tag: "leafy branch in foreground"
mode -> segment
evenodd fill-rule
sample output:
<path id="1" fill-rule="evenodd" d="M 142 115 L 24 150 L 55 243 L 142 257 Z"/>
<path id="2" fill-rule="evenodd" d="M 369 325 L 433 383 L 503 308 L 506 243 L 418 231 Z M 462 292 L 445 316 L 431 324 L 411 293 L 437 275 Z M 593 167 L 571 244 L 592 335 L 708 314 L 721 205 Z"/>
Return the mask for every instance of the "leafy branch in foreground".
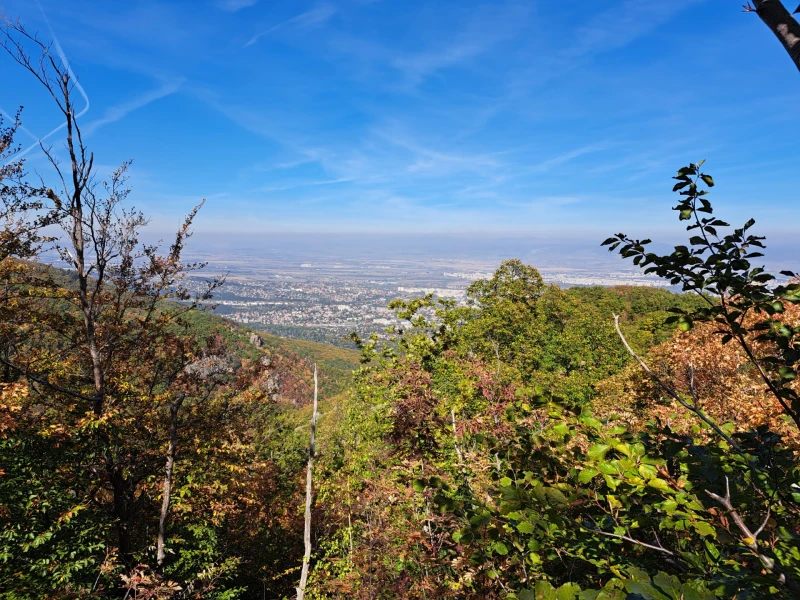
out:
<path id="1" fill-rule="evenodd" d="M 800 429 L 800 394 L 793 383 L 797 378 L 800 361 L 800 327 L 794 327 L 780 318 L 787 304 L 800 304 L 800 284 L 794 271 L 780 271 L 788 281 L 776 285 L 776 278 L 761 267 L 753 266 L 752 260 L 763 256 L 764 237 L 748 233 L 756 222 L 752 219 L 726 236 L 720 232 L 730 224 L 713 216 L 713 209 L 707 197 L 715 180 L 701 171 L 702 162 L 679 169 L 673 191 L 679 193 L 680 199 L 675 208 L 681 221 L 689 221 L 686 230 L 692 233 L 688 245 L 677 245 L 669 255 L 658 255 L 645 249 L 651 239 L 638 240 L 621 233 L 607 239 L 602 244 L 642 268 L 647 275 L 651 273 L 670 281 L 671 285 L 680 285 L 683 291 L 696 293 L 707 302 L 704 307 L 691 311 L 673 309 L 674 315 L 667 320 L 687 332 L 696 321 L 716 322 L 723 344 L 735 340 L 741 347 L 764 383 L 780 404 L 784 412 Z M 748 325 L 746 321 L 751 314 L 759 317 L 754 325 Z"/>

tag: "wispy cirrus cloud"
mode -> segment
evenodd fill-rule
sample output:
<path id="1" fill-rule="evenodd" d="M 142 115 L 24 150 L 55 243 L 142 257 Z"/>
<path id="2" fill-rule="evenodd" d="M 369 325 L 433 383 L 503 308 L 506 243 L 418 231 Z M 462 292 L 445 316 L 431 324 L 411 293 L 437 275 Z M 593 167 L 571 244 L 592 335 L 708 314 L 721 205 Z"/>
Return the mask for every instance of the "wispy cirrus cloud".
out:
<path id="1" fill-rule="evenodd" d="M 573 43 L 562 51 L 561 55 L 565 58 L 572 58 L 600 52 L 605 52 L 624 47 L 662 25 L 690 6 L 703 0 L 677 0 L 673 2 L 643 2 L 639 0 L 625 0 L 620 4 L 597 13 L 583 25 L 579 27 L 571 39 Z"/>
<path id="2" fill-rule="evenodd" d="M 430 25 L 436 32 L 435 36 L 419 33 L 419 40 L 414 40 L 414 50 L 397 48 L 385 45 L 383 40 L 359 36 L 339 35 L 331 38 L 330 45 L 333 51 L 358 64 L 375 64 L 393 71 L 394 87 L 406 91 L 413 90 L 429 78 L 445 70 L 468 64 L 491 51 L 498 45 L 516 37 L 529 21 L 532 9 L 531 3 L 518 0 L 508 0 L 503 2 L 480 4 L 467 10 L 440 10 Z M 396 73 L 401 73 L 402 81 L 396 81 Z"/>
<path id="3" fill-rule="evenodd" d="M 406 168 L 409 173 L 430 174 L 437 174 L 450 173 L 461 170 L 479 171 L 496 170 L 503 165 L 494 157 L 481 154 L 469 154 L 461 152 L 454 152 L 449 149 L 443 150 L 436 149 L 404 131 L 399 131 L 396 126 L 389 128 L 377 128 L 373 133 L 376 138 L 405 151 L 410 155 L 410 160 Z"/>
<path id="4" fill-rule="evenodd" d="M 545 160 L 531 167 L 529 171 L 540 173 L 547 172 L 555 168 L 559 167 L 580 157 L 585 155 L 602 151 L 610 148 L 614 145 L 609 142 L 600 142 L 579 147 Z"/>
<path id="5" fill-rule="evenodd" d="M 429 76 L 443 69 L 457 65 L 482 54 L 490 47 L 490 40 L 482 39 L 468 41 L 457 41 L 448 46 L 444 46 L 436 49 L 420 53 L 396 58 L 393 62 L 393 67 L 405 74 L 408 84 L 417 85 Z"/>
<path id="6" fill-rule="evenodd" d="M 218 0 L 215 3 L 217 7 L 229 12 L 235 12 L 252 6 L 258 3 L 259 0 Z"/>
<path id="7" fill-rule="evenodd" d="M 289 28 L 309 28 L 321 25 L 330 19 L 337 11 L 335 6 L 328 4 L 322 4 L 311 10 L 302 13 L 278 23 L 255 35 L 243 46 L 244 49 L 257 43 L 261 39 L 279 30 Z"/>

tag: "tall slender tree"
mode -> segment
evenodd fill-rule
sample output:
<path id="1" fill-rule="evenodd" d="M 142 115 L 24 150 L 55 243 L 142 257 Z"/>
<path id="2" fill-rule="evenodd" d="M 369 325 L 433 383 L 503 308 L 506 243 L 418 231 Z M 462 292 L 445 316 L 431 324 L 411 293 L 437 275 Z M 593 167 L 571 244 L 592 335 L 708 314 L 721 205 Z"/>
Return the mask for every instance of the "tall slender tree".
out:
<path id="1" fill-rule="evenodd" d="M 26 377 L 45 403 L 61 402 L 65 415 L 72 413 L 74 427 L 85 427 L 88 420 L 95 444 L 88 461 L 90 487 L 108 491 L 108 506 L 116 528 L 116 543 L 122 563 L 132 565 L 134 550 L 130 529 L 140 507 L 136 494 L 137 486 L 151 476 L 158 463 L 162 435 L 155 436 L 142 430 L 168 408 L 169 391 L 196 352 L 196 345 L 181 324 L 183 315 L 207 300 L 223 280 L 214 278 L 203 291 L 192 296 L 183 283 L 186 276 L 204 265 L 182 262 L 182 253 L 201 203 L 188 214 L 166 253 L 161 253 L 158 246 L 140 243 L 140 233 L 148 221 L 140 211 L 125 206 L 130 190 L 127 184 L 127 162 L 114 172 L 107 181 L 98 182 L 93 153 L 87 148 L 78 119 L 73 93 L 77 83 L 69 64 L 52 53 L 50 46 L 28 31 L 20 22 L 0 21 L 0 44 L 11 58 L 38 80 L 54 101 L 64 120 L 66 161 L 54 147 L 40 146 L 57 178 L 58 186 L 41 186 L 41 210 L 62 232 L 53 247 L 74 278 L 76 286 L 45 302 L 49 317 L 41 320 L 37 331 L 25 330 L 29 343 L 37 336 L 60 335 L 66 351 L 57 361 L 50 360 L 31 343 L 4 360 L 7 367 Z M 100 504 L 106 504 L 105 495 L 95 492 L 91 496 Z"/>
<path id="2" fill-rule="evenodd" d="M 311 535 L 312 517 L 311 513 L 313 496 L 312 491 L 313 463 L 316 452 L 316 426 L 318 402 L 318 387 L 317 368 L 315 363 L 314 368 L 314 389 L 312 413 L 310 424 L 310 432 L 309 451 L 307 469 L 305 503 L 304 536 L 304 550 L 303 563 L 301 571 L 301 578 L 297 590 L 297 600 L 304 600 L 309 571 L 312 548 Z"/>

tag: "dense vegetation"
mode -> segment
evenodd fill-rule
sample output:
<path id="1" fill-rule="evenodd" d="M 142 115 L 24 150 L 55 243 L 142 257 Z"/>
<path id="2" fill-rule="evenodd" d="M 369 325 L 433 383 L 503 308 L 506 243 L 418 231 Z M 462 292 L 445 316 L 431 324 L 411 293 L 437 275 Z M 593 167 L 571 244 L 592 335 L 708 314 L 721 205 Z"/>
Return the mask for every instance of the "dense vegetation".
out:
<path id="1" fill-rule="evenodd" d="M 760 256 L 761 239 L 747 234 L 752 222 L 726 236 L 716 237 L 725 224 L 716 219 L 700 185 L 714 182 L 694 165 L 678 172 L 679 214 L 698 235 L 666 257 L 646 252 L 647 240 L 631 240 L 620 234 L 606 243 L 696 295 L 678 296 L 641 289 L 591 289 L 563 291 L 545 286 L 535 269 L 512 260 L 503 264 L 491 280 L 474 283 L 467 308 L 428 299 L 394 303 L 395 311 L 409 324 L 389 344 L 362 341 L 365 365 L 359 372 L 347 416 L 331 441 L 320 500 L 347 497 L 347 502 L 330 505 L 321 520 L 331 528 L 322 535 L 315 583 L 322 597 L 712 598 L 797 597 L 800 571 L 796 410 L 800 285 L 765 286 L 772 278 L 749 263 Z M 651 377 L 628 358 L 625 341 L 659 362 Z M 674 337 L 663 330 L 663 321 L 680 325 Z"/>
<path id="2" fill-rule="evenodd" d="M 362 353 L 251 332 L 204 311 L 223 281 L 210 280 L 206 291 L 192 298 L 181 282 L 203 266 L 182 261 L 196 206 L 165 250 L 138 242 L 146 218 L 126 205 L 125 166 L 99 185 L 70 102 L 71 76 L 37 39 L 12 23 L 4 33 L 12 56 L 45 86 L 66 119 L 68 168 L 44 148 L 60 178 L 58 190 L 30 182 L 13 141 L 19 122 L 0 124 L 0 281 L 0 598 L 289 598 L 629 598 L 633 599 L 790 598 L 800 597 L 800 469 L 796 458 L 800 418 L 800 284 L 790 271 L 781 283 L 756 265 L 764 239 L 752 234 L 753 220 L 736 230 L 716 217 L 706 195 L 715 182 L 694 163 L 676 173 L 677 212 L 691 236 L 664 257 L 648 251 L 649 241 L 616 234 L 604 243 L 633 263 L 683 289 L 683 295 L 650 288 L 559 288 L 546 285 L 537 270 L 514 259 L 503 262 L 492 278 L 471 284 L 466 305 L 428 297 L 391 303 L 400 321 L 387 340 L 354 338 Z M 315 363 L 321 369 L 318 456 L 308 446 Z M 306 465 L 313 477 L 310 562 L 303 563 Z M 37 262 L 44 248 L 54 249 L 69 268 L 61 272 Z M 308 586 L 295 592 L 302 564 L 310 566 Z"/>

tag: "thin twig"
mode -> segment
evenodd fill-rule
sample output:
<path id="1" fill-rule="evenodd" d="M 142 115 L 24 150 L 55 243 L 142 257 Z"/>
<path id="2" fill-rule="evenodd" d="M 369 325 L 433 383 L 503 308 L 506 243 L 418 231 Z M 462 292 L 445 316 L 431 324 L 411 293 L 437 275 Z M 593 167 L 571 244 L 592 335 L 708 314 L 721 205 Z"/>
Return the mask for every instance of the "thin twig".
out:
<path id="1" fill-rule="evenodd" d="M 670 556 L 674 556 L 673 552 L 659 545 L 659 546 L 654 545 L 626 536 L 603 531 L 599 528 L 594 530 L 594 532 L 605 536 L 624 540 L 634 544 L 664 553 Z"/>

